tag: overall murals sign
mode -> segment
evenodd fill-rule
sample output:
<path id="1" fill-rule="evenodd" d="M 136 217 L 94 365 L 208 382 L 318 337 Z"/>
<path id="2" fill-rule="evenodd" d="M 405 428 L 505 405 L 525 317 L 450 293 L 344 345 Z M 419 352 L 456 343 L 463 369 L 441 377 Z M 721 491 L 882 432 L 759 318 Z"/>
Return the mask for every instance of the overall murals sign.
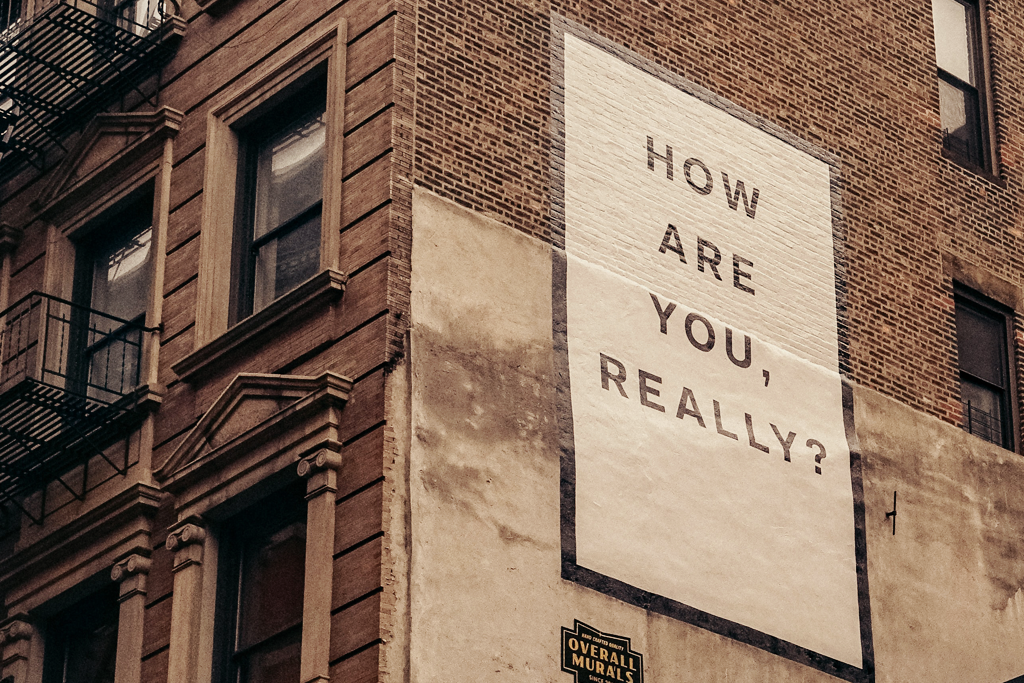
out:
<path id="1" fill-rule="evenodd" d="M 555 218 L 554 331 L 561 383 L 563 576 L 616 597 L 747 642 L 853 681 L 869 678 L 872 667 L 866 577 L 858 571 L 864 552 L 859 462 L 851 447 L 852 415 L 841 377 L 845 355 L 838 169 L 832 157 L 743 110 L 559 18 L 555 18 L 555 68 Z"/>

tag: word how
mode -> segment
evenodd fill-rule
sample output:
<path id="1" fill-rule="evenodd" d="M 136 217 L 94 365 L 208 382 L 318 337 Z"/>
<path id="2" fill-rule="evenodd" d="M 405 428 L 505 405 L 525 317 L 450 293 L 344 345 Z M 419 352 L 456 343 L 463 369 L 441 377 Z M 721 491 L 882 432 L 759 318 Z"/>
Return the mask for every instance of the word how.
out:
<path id="1" fill-rule="evenodd" d="M 728 174 L 723 171 L 721 175 L 727 203 L 730 209 L 738 210 L 739 202 L 741 197 L 746 215 L 751 219 L 755 218 L 759 196 L 759 190 L 754 188 L 749 198 L 743 181 L 737 180 L 733 190 Z M 686 159 L 683 164 L 683 174 L 688 185 L 700 195 L 710 195 L 713 189 L 714 179 L 710 170 L 700 159 L 691 157 Z M 667 180 L 674 180 L 675 169 L 672 146 L 665 145 L 665 155 L 655 153 L 654 142 L 652 136 L 647 136 L 647 163 L 649 170 L 654 171 L 656 161 L 665 163 Z"/>
<path id="2" fill-rule="evenodd" d="M 623 386 L 628 379 L 625 364 L 601 352 L 600 359 L 601 388 L 610 391 L 613 383 L 621 397 L 630 398 Z M 666 407 L 654 400 L 661 398 L 661 390 L 654 385 L 662 384 L 662 378 L 644 370 L 637 369 L 639 403 L 644 407 L 666 414 Z M 684 385 L 674 415 L 681 420 L 691 419 L 702 429 L 708 428 L 693 391 Z M 788 431 L 786 435 L 773 423 L 769 423 L 786 462 L 792 462 L 792 448 L 797 438 L 796 432 Z M 744 419 L 748 444 L 751 448 L 767 454 L 772 452 L 770 444 L 761 443 L 755 433 L 753 416 L 745 411 Z M 712 400 L 716 432 L 720 435 L 731 440 L 739 440 L 739 434 L 726 428 L 721 406 L 718 400 Z M 825 446 L 818 440 L 809 437 L 805 442 L 806 447 L 815 450 L 815 473 L 822 474 L 820 463 L 826 456 Z"/>

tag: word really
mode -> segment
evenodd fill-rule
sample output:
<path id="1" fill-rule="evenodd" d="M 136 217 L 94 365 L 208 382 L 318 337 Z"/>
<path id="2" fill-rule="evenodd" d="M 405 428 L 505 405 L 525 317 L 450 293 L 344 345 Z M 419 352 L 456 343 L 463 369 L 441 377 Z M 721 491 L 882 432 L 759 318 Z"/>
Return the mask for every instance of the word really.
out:
<path id="1" fill-rule="evenodd" d="M 601 387 L 609 392 L 613 383 L 621 397 L 629 398 L 624 386 L 628 378 L 625 364 L 601 352 L 600 357 L 600 371 Z M 638 368 L 638 398 L 642 406 L 666 414 L 666 407 L 655 400 L 661 398 L 661 391 L 656 385 L 662 384 L 662 377 Z M 680 421 L 689 418 L 701 428 L 708 428 L 693 391 L 684 385 L 681 393 L 675 415 Z M 792 462 L 792 448 L 798 436 L 791 430 L 785 435 L 774 423 L 769 423 L 786 462 Z M 744 419 L 748 444 L 751 448 L 767 454 L 772 452 L 770 445 L 761 442 L 755 432 L 752 414 L 744 412 Z M 738 434 L 726 428 L 721 406 L 718 400 L 712 400 L 715 427 L 718 434 L 732 440 L 739 440 Z M 809 437 L 805 442 L 806 447 L 818 451 L 814 457 L 816 474 L 822 474 L 820 464 L 826 457 L 826 447 L 818 440 Z"/>

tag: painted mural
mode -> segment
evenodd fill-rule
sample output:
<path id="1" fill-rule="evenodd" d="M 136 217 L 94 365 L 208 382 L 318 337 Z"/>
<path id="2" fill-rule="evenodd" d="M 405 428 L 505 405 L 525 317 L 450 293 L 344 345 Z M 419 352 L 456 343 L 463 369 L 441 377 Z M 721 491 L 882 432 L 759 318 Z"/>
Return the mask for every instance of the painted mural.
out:
<path id="1" fill-rule="evenodd" d="M 852 443 L 851 413 L 844 407 L 841 231 L 837 164 L 829 155 L 717 97 L 564 20 L 556 19 L 554 70 L 562 75 L 555 99 L 555 226 L 554 328 L 561 378 L 563 577 L 618 597 L 858 681 L 870 667 L 870 633 L 866 578 L 857 570 L 864 551 L 859 495 L 859 464 Z"/>

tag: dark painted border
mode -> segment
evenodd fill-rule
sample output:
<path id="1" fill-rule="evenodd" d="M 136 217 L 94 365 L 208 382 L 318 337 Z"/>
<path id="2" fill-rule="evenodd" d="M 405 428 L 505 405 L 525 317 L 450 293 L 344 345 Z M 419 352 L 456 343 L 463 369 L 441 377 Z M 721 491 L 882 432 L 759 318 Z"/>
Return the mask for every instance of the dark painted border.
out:
<path id="1" fill-rule="evenodd" d="M 787 131 L 566 18 L 552 12 L 551 59 L 552 154 L 551 159 L 552 192 L 551 196 L 553 340 L 557 381 L 556 410 L 559 428 L 560 461 L 562 578 L 655 613 L 674 618 L 764 650 L 853 683 L 874 683 L 875 677 L 867 566 L 866 535 L 861 456 L 854 423 L 853 390 L 848 380 L 850 367 L 846 291 L 845 232 L 842 216 L 840 164 L 838 158 Z M 564 37 L 566 33 L 582 39 L 614 56 L 830 165 L 830 176 L 836 287 L 837 328 L 845 429 L 850 450 L 855 526 L 855 545 L 863 667 L 858 668 L 740 624 L 719 617 L 582 567 L 576 563 L 575 458 L 567 341 L 565 207 Z"/>

